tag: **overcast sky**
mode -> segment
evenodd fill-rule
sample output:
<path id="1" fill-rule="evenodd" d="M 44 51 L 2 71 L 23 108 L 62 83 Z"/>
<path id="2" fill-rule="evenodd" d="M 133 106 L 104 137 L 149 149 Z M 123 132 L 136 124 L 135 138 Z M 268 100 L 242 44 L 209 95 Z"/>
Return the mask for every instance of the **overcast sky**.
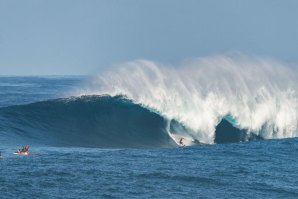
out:
<path id="1" fill-rule="evenodd" d="M 236 52 L 263 57 L 268 57 L 287 62 L 298 63 L 298 1 L 293 0 L 179 0 L 0 0 L 0 75 L 44 75 L 89 74 L 111 65 L 137 59 L 147 59 L 167 64 L 176 63 L 191 58 L 232 52 Z"/>

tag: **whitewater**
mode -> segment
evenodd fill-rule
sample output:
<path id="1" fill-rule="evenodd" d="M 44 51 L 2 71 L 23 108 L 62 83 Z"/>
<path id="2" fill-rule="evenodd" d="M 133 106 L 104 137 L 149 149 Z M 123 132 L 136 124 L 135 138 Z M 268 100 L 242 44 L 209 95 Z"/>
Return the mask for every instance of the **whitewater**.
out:
<path id="1" fill-rule="evenodd" d="M 238 54 L 230 56 L 213 56 L 189 60 L 177 65 L 166 65 L 146 60 L 139 60 L 117 65 L 104 71 L 73 93 L 77 96 L 88 95 L 105 95 L 116 96 L 121 95 L 163 116 L 169 121 L 175 120 L 185 126 L 184 131 L 177 134 L 187 135 L 202 143 L 214 144 L 216 128 L 221 121 L 228 117 L 233 125 L 240 129 L 245 129 L 248 135 L 260 136 L 265 139 L 271 139 L 297 137 L 297 110 L 297 70 L 292 66 L 267 58 L 250 57 Z"/>

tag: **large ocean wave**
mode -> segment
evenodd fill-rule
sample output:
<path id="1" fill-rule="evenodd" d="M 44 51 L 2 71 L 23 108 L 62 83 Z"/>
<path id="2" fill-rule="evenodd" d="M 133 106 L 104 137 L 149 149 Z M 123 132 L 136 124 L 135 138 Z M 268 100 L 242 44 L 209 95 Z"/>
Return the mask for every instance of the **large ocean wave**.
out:
<path id="1" fill-rule="evenodd" d="M 179 139 L 184 138 L 185 145 L 191 145 L 201 142 L 193 136 L 193 132 L 182 124 L 174 120 L 169 120 L 156 113 L 137 104 L 121 96 L 82 96 L 78 97 L 64 98 L 39 102 L 25 105 L 11 106 L 0 109 L 0 129 L 1 139 L 20 144 L 25 142 L 30 143 L 53 146 L 71 146 L 92 147 L 113 148 L 132 147 L 136 148 L 149 147 L 171 147 L 178 146 Z M 246 131 L 236 128 L 228 119 L 224 119 L 218 126 L 215 141 L 219 143 L 244 141 L 250 139 Z"/>
<path id="2" fill-rule="evenodd" d="M 0 140 L 24 140 L 47 145 L 64 146 L 111 147 L 115 148 L 128 147 L 167 147 L 178 146 L 183 138 L 182 145 L 205 144 L 247 141 L 253 139 L 264 139 L 297 137 L 298 114 L 297 87 L 297 71 L 292 67 L 271 60 L 243 57 L 220 56 L 203 58 L 184 63 L 179 66 L 167 66 L 148 61 L 140 60 L 113 67 L 94 78 L 73 92 L 73 97 L 42 101 L 30 104 L 0 108 Z"/>
<path id="3" fill-rule="evenodd" d="M 298 121 L 297 84 L 297 72 L 295 68 L 269 59 L 259 59 L 238 55 L 236 56 L 220 56 L 201 58 L 184 63 L 178 66 L 168 66 L 144 60 L 135 61 L 113 67 L 94 78 L 84 87 L 78 89 L 75 95 L 95 95 L 108 94 L 112 96 L 122 95 L 147 108 L 154 111 L 168 120 L 174 120 L 186 127 L 188 135 L 203 143 L 216 143 L 216 133 L 217 127 L 224 117 L 233 118 L 228 121 L 236 128 L 246 131 L 246 134 L 264 138 L 263 139 L 296 137 Z"/>

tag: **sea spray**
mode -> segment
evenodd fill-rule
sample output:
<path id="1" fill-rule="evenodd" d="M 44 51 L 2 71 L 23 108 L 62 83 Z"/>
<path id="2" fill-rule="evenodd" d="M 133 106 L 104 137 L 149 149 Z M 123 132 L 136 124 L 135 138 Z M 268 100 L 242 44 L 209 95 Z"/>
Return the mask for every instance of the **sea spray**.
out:
<path id="1" fill-rule="evenodd" d="M 123 95 L 137 103 L 153 110 L 170 120 L 174 119 L 183 124 L 193 132 L 193 137 L 203 143 L 214 143 L 216 127 L 225 116 L 231 116 L 240 128 L 245 129 L 264 138 L 284 138 L 297 136 L 297 104 L 297 72 L 290 66 L 268 59 L 253 58 L 239 55 L 237 56 L 219 56 L 200 58 L 175 66 L 169 66 L 145 60 L 139 60 L 115 66 L 92 79 L 87 85 L 77 91 L 76 95 L 95 95 L 107 94 L 112 96 Z"/>

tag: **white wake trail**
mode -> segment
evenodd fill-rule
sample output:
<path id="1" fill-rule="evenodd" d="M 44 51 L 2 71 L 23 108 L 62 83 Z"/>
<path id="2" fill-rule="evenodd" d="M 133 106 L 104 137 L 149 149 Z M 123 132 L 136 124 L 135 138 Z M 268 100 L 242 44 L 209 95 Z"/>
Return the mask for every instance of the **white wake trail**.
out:
<path id="1" fill-rule="evenodd" d="M 79 95 L 107 94 L 112 95 L 124 95 L 138 103 L 150 108 L 158 112 L 169 119 L 174 119 L 182 123 L 195 132 L 194 137 L 204 143 L 213 143 L 215 130 L 216 127 L 223 117 L 230 114 L 236 121 L 238 126 L 260 135 L 265 138 L 276 138 L 297 137 L 298 114 L 297 86 L 297 72 L 292 68 L 286 65 L 267 59 L 250 58 L 243 56 L 232 57 L 228 56 L 217 56 L 213 57 L 200 58 L 177 66 L 168 66 L 144 60 L 140 60 L 119 65 L 99 75 L 91 81 L 87 87 L 83 88 L 79 91 Z"/>

